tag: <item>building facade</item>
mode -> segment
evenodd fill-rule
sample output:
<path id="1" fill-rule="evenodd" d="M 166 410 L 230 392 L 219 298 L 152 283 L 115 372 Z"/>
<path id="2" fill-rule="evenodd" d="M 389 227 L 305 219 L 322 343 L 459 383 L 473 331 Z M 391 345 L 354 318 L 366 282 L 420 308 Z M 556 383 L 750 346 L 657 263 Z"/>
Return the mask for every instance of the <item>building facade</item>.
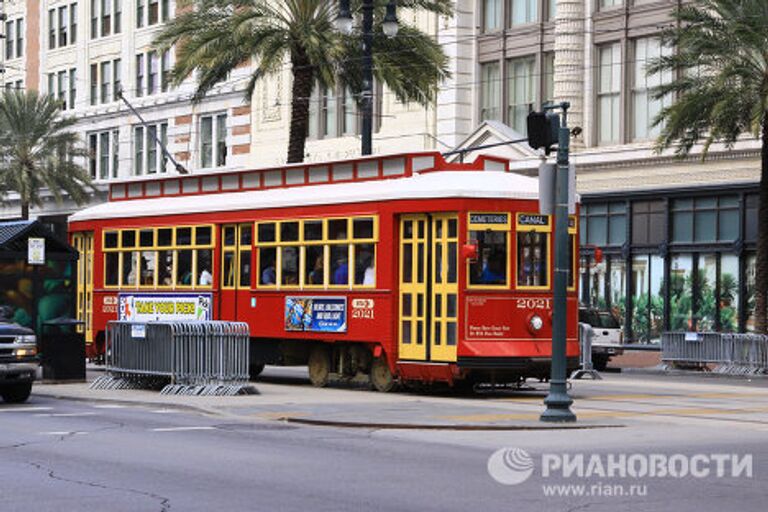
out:
<path id="1" fill-rule="evenodd" d="M 401 9 L 400 21 L 417 25 L 437 39 L 450 58 L 451 78 L 441 85 L 437 102 L 428 108 L 401 104 L 383 87 L 376 90 L 374 153 L 461 148 L 471 155 L 473 146 L 525 137 L 526 114 L 546 101 L 570 101 L 569 126 L 577 127 L 572 144 L 581 201 L 582 301 L 592 306 L 613 309 L 624 320 L 626 340 L 652 341 L 665 329 L 750 330 L 752 323 L 756 194 L 759 181 L 759 142 L 746 136 L 733 150 L 715 145 L 704 163 L 697 147 L 687 159 L 676 159 L 672 151 L 657 154 L 652 146 L 660 128 L 652 126 L 653 117 L 674 98 L 653 99 L 651 88 L 674 77 L 670 74 L 648 76 L 644 69 L 648 60 L 675 50 L 662 45 L 658 33 L 672 23 L 671 13 L 683 0 L 457 0 L 455 16 L 414 15 Z M 290 69 L 260 82 L 249 104 L 242 98 L 249 67 L 243 67 L 199 104 L 191 104 L 192 81 L 172 89 L 166 80 L 174 55 L 157 55 L 149 44 L 164 21 L 175 15 L 174 0 L 21 0 L 5 2 L 4 85 L 44 90 L 64 101 L 95 157 L 88 163 L 99 189 L 111 179 L 175 171 L 152 139 L 165 140 L 172 155 L 191 172 L 200 169 L 275 166 L 285 161 L 290 111 Z M 313 91 L 307 161 L 339 159 L 360 155 L 359 116 L 347 90 Z M 513 170 L 534 175 L 543 156 L 519 143 L 482 151 L 511 158 Z M 49 202 L 37 214 L 61 220 L 76 207 Z M 147 129 L 114 95 L 119 87 L 150 125 Z M 14 217 L 19 208 L 12 201 L 4 203 L 0 217 Z M 598 265 L 593 258 L 598 247 L 606 257 Z"/>
<path id="2" fill-rule="evenodd" d="M 644 71 L 647 60 L 675 51 L 662 45 L 659 32 L 673 23 L 671 12 L 683 2 L 670 0 L 483 0 L 478 7 L 477 66 L 479 84 L 475 112 L 477 121 L 501 122 L 524 134 L 526 113 L 546 100 L 570 101 L 569 126 L 580 128 L 573 142 L 581 202 L 582 302 L 593 307 L 613 310 L 624 323 L 625 339 L 636 342 L 657 341 L 664 330 L 688 330 L 749 331 L 753 325 L 757 193 L 760 167 L 759 142 L 747 136 L 732 149 L 714 145 L 707 160 L 701 161 L 701 148 L 695 148 L 690 157 L 680 160 L 670 152 L 655 153 L 653 146 L 661 128 L 651 123 L 660 110 L 671 103 L 674 98 L 653 99 L 650 89 L 673 79 L 672 73 L 649 75 Z M 516 159 L 514 166 L 520 172 L 535 173 L 541 157 L 507 149 L 493 151 Z M 474 133 L 462 143 L 469 148 L 478 141 L 493 142 Z M 595 261 L 595 252 L 605 255 L 600 264 Z"/>

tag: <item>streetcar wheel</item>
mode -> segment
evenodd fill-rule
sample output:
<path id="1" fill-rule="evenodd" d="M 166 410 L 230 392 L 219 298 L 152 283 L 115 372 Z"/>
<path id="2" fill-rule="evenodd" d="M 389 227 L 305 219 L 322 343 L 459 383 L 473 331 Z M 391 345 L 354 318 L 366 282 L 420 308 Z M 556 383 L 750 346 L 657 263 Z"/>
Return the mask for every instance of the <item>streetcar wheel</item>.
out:
<path id="1" fill-rule="evenodd" d="M 396 382 L 391 372 L 385 357 L 378 357 L 373 360 L 370 372 L 370 382 L 377 391 L 382 392 L 391 392 L 395 387 Z"/>
<path id="2" fill-rule="evenodd" d="M 0 394 L 5 402 L 10 403 L 23 403 L 28 399 L 31 393 L 32 383 L 17 383 L 8 385 L 0 389 Z"/>
<path id="3" fill-rule="evenodd" d="M 308 368 L 309 378 L 314 387 L 323 387 L 327 386 L 330 378 L 330 368 L 331 364 L 329 351 L 325 346 L 319 345 L 311 350 L 308 362 Z"/>

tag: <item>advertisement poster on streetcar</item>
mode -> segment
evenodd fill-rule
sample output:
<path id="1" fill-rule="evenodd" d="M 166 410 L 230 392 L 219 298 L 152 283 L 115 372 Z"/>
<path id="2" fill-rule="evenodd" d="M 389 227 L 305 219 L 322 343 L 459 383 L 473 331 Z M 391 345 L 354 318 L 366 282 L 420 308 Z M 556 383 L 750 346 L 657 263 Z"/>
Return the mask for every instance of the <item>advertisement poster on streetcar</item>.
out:
<path id="1" fill-rule="evenodd" d="M 211 293 L 191 294 L 156 294 L 122 293 L 118 295 L 119 313 L 119 320 L 140 322 L 155 321 L 203 321 L 212 319 L 211 313 L 212 297 Z"/>
<path id="2" fill-rule="evenodd" d="M 285 311 L 284 322 L 286 331 L 333 332 L 347 332 L 347 301 L 345 297 L 289 297 L 285 297 Z"/>

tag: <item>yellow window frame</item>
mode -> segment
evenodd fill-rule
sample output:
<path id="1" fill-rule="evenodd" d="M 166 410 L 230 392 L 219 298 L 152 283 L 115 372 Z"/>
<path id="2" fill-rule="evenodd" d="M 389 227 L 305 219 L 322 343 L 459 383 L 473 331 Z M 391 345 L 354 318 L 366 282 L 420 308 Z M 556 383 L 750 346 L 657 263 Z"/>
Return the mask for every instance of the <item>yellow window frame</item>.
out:
<path id="1" fill-rule="evenodd" d="M 572 275 L 573 284 L 566 287 L 568 291 L 575 291 L 577 288 L 577 284 L 579 276 L 578 271 L 578 258 L 577 247 L 578 225 L 578 219 L 576 215 L 569 215 L 568 232 L 570 238 L 569 242 L 571 246 L 571 254 L 570 271 Z"/>
<path id="2" fill-rule="evenodd" d="M 257 288 L 262 289 L 318 290 L 339 289 L 372 289 L 376 287 L 375 278 L 373 285 L 354 284 L 355 254 L 355 246 L 365 244 L 373 244 L 373 253 L 374 269 L 376 265 L 377 247 L 379 235 L 379 215 L 355 215 L 353 216 L 313 217 L 308 218 L 263 220 L 255 223 L 254 236 L 256 255 Z M 331 248 L 335 245 L 347 245 L 348 277 L 348 284 L 330 284 L 331 270 L 330 260 Z M 311 246 L 323 246 L 324 280 L 322 285 L 308 284 L 305 276 L 307 249 Z M 282 249 L 288 247 L 298 247 L 298 278 L 296 284 L 282 284 Z M 276 248 L 275 261 L 275 284 L 266 285 L 261 283 L 261 266 L 262 248 Z M 356 238 L 354 234 L 355 220 L 372 220 L 372 236 Z M 311 222 L 321 222 L 322 238 L 317 240 L 306 240 L 305 235 L 305 224 Z M 282 226 L 287 223 L 298 223 L 298 240 L 282 241 Z M 346 237 L 330 239 L 330 222 L 346 220 Z M 259 230 L 262 225 L 274 225 L 276 241 L 264 242 L 259 241 Z"/>
<path id="3" fill-rule="evenodd" d="M 552 286 L 552 216 L 535 213 L 518 212 L 516 215 L 515 228 L 515 251 L 514 256 L 515 288 L 519 290 L 550 290 Z M 547 246 L 546 271 L 547 286 L 532 286 L 520 285 L 518 281 L 520 263 L 518 254 L 519 252 L 519 239 L 518 234 L 526 232 L 537 232 L 546 234 Z M 546 224 L 534 224 L 526 217 L 546 218 Z"/>
<path id="4" fill-rule="evenodd" d="M 156 226 L 110 229 L 102 230 L 102 251 L 104 255 L 102 262 L 102 276 L 105 289 L 156 290 L 160 289 L 165 290 L 172 289 L 195 290 L 200 289 L 205 290 L 212 289 L 213 284 L 209 285 L 198 285 L 198 250 L 211 250 L 211 275 L 215 272 L 213 265 L 215 257 L 213 253 L 216 247 L 217 235 L 214 224 L 187 224 L 175 226 Z M 137 263 L 140 267 L 141 256 L 143 252 L 153 253 L 155 263 L 153 271 L 152 284 L 140 284 L 140 277 L 137 272 L 135 284 L 123 285 L 123 264 L 125 256 L 129 254 L 138 253 L 139 259 Z M 178 265 L 178 254 L 179 250 L 192 250 L 192 281 L 190 285 L 176 284 L 176 277 Z M 172 261 L 171 276 L 174 284 L 164 285 L 159 283 L 159 255 L 161 251 L 172 251 Z M 106 257 L 107 253 L 118 253 L 118 266 L 117 285 L 106 285 Z M 196 244 L 197 229 L 206 227 L 210 230 L 211 238 L 210 242 L 206 244 Z M 190 245 L 178 245 L 177 230 L 190 228 L 191 232 Z M 172 229 L 171 245 L 159 244 L 159 230 Z M 152 231 L 152 246 L 141 246 L 140 232 Z M 123 232 L 133 232 L 135 244 L 130 246 L 123 246 Z M 107 248 L 106 244 L 107 234 L 117 233 L 117 247 Z"/>
<path id="5" fill-rule="evenodd" d="M 479 290 L 486 289 L 497 290 L 509 288 L 511 280 L 510 276 L 511 236 L 511 216 L 510 212 L 467 212 L 467 238 L 471 231 L 501 231 L 507 233 L 506 248 L 507 259 L 505 263 L 506 277 L 505 283 L 501 284 L 472 284 L 470 281 L 470 269 L 471 265 L 469 260 L 466 261 L 466 283 L 467 289 Z M 501 223 L 473 222 L 473 216 L 487 216 L 490 215 L 506 215 L 506 222 Z"/>

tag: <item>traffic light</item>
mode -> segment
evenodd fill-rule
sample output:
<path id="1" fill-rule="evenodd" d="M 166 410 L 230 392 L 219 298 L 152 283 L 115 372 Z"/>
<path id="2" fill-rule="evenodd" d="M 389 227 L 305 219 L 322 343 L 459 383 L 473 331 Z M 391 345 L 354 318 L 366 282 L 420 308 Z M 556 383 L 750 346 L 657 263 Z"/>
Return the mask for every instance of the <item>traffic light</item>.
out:
<path id="1" fill-rule="evenodd" d="M 530 112 L 527 117 L 528 145 L 535 149 L 543 148 L 548 155 L 552 145 L 557 144 L 559 135 L 560 121 L 560 117 L 557 113 L 551 112 Z"/>

